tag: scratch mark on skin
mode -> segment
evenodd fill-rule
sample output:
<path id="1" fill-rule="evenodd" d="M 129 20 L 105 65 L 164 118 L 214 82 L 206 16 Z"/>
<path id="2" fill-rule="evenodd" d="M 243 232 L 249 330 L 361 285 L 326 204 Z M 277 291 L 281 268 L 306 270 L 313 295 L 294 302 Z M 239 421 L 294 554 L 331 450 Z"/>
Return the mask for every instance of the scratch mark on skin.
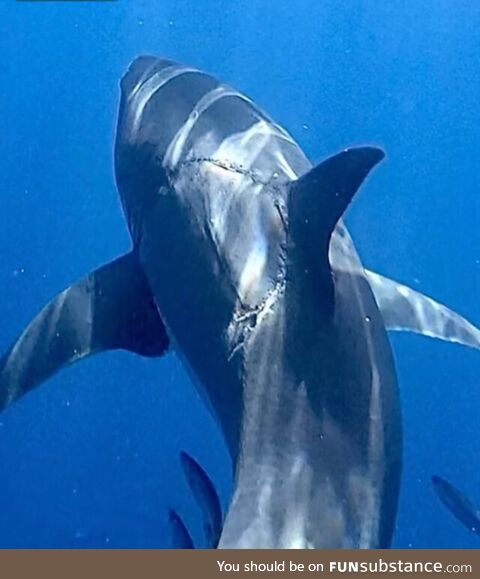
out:
<path id="1" fill-rule="evenodd" d="M 274 286 L 265 296 L 262 302 L 253 307 L 246 310 L 238 309 L 234 312 L 232 320 L 227 329 L 227 335 L 232 346 L 229 355 L 229 361 L 242 348 L 251 333 L 260 326 L 260 325 L 268 316 L 272 312 L 276 302 L 282 296 L 286 283 L 286 279 L 280 279 Z"/>

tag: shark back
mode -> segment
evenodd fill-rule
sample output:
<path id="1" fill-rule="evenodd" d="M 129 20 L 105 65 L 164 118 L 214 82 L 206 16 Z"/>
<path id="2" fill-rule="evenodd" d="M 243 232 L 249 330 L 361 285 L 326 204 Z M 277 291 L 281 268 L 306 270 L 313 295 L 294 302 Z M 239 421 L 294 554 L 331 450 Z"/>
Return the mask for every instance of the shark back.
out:
<path id="1" fill-rule="evenodd" d="M 293 139 L 242 94 L 200 71 L 165 60 L 142 56 L 134 62 L 123 79 L 115 158 L 117 183 L 135 246 L 167 329 L 188 367 L 191 360 L 202 360 L 192 373 L 202 383 L 215 382 L 206 399 L 226 434 L 232 455 L 236 455 L 240 430 L 240 412 L 242 396 L 240 360 L 236 355 L 241 338 L 237 322 L 260 305 L 274 289 L 281 271 L 286 234 L 284 215 L 288 183 L 310 168 L 309 162 Z M 215 376 L 207 366 L 212 357 L 216 359 Z M 178 263 L 189 263 L 189 268 L 178 269 Z"/>
<path id="2" fill-rule="evenodd" d="M 303 153 L 287 132 L 276 124 L 246 96 L 211 76 L 194 68 L 154 57 L 145 56 L 135 59 L 121 82 L 121 101 L 116 146 L 116 163 L 117 179 L 121 185 L 121 193 L 131 228 L 135 226 L 132 214 L 139 206 L 144 207 L 146 199 L 152 202 L 159 188 L 190 164 L 215 163 L 218 168 L 245 177 L 244 182 L 254 178 L 258 183 L 267 183 L 273 180 L 280 182 L 294 179 L 309 169 L 310 165 Z M 145 170 L 147 165 L 151 169 L 148 176 Z"/>
<path id="3" fill-rule="evenodd" d="M 461 316 L 416 291 L 371 272 L 365 272 L 341 218 L 362 181 L 384 155 L 373 146 L 345 150 L 313 168 L 291 137 L 245 96 L 197 69 L 154 57 L 141 57 L 133 63 L 123 80 L 115 154 L 117 182 L 133 240 L 133 251 L 95 270 L 60 293 L 32 319 L 0 361 L 0 411 L 64 367 L 97 353 L 120 348 L 144 356 L 162 356 L 172 347 L 184 361 L 225 437 L 235 469 L 235 493 L 225 518 L 208 474 L 186 454 L 182 459 L 189 486 L 204 514 L 206 535 L 215 545 L 223 523 L 219 547 L 388 547 L 395 520 L 401 462 L 401 425 L 394 366 L 384 329 L 407 330 L 480 348 L 480 330 Z M 455 488 L 436 480 L 437 493 L 454 515 L 473 530 L 479 514 Z M 179 545 L 196 545 L 181 517 L 172 509 L 170 523 Z"/>
<path id="4" fill-rule="evenodd" d="M 172 341 L 220 425 L 237 468 L 238 487 L 220 542 L 220 546 L 376 546 L 388 544 L 396 503 L 399 469 L 386 466 L 388 461 L 399 465 L 397 449 L 391 458 L 393 445 L 386 421 L 393 418 L 392 434 L 400 431 L 395 404 L 395 379 L 383 324 L 351 240 L 339 219 L 368 172 L 384 155 L 375 148 L 363 148 L 340 153 L 314 169 L 291 137 L 241 93 L 194 69 L 158 59 L 143 58 L 134 62 L 122 83 L 122 99 L 117 146 L 117 180 L 141 263 Z M 258 488 L 272 495 L 267 508 L 264 497 L 251 495 Z M 316 517 L 334 520 L 334 524 L 317 526 Z M 279 457 L 276 447 L 282 439 L 283 454 Z M 390 495 L 385 490 L 384 482 L 392 483 Z M 367 309 L 372 323 L 364 323 Z M 384 477 L 386 467 L 394 478 Z M 299 527 L 291 522 L 303 517 Z"/>

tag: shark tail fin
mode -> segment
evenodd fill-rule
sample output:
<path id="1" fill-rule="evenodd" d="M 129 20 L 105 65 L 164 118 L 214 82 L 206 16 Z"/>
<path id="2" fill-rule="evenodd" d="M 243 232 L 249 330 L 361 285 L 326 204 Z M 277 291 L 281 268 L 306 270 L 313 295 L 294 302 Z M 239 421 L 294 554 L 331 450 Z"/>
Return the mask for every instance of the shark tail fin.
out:
<path id="1" fill-rule="evenodd" d="M 294 252 L 296 260 L 307 275 L 313 276 L 322 286 L 325 302 L 333 306 L 333 282 L 328 256 L 330 240 L 333 230 L 347 208 L 356 192 L 373 167 L 383 159 L 384 153 L 379 149 L 372 147 L 360 147 L 346 150 L 324 161 L 290 185 L 288 207 L 289 251 Z"/>
<path id="2" fill-rule="evenodd" d="M 480 349 L 480 330 L 456 312 L 415 290 L 371 271 L 365 270 L 369 282 L 388 331 L 408 331 L 450 342 L 457 343 L 474 348 Z"/>
<path id="3" fill-rule="evenodd" d="M 92 354 L 111 349 L 124 349 L 146 356 L 160 356 L 168 349 L 168 338 L 143 273 L 134 254 L 128 254 L 93 272 L 58 295 L 33 319 L 9 350 L 0 360 L 0 411 L 66 366 Z"/>

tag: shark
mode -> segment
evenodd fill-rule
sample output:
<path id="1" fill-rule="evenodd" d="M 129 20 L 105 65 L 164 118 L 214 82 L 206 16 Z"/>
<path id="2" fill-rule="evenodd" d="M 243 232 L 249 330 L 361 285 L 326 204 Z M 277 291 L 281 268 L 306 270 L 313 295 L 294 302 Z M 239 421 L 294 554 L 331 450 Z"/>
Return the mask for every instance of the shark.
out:
<path id="1" fill-rule="evenodd" d="M 346 148 L 313 166 L 291 135 L 244 94 L 197 68 L 150 55 L 135 58 L 122 79 L 114 155 L 116 183 L 132 239 L 132 250 L 63 290 L 35 316 L 0 360 L 0 410 L 8 406 L 60 370 L 87 357 L 116 348 L 142 356 L 157 357 L 176 352 L 224 438 L 234 474 L 233 494 L 224 514 L 208 476 L 194 459 L 185 453 L 180 458 L 192 492 L 202 508 L 207 546 L 223 548 L 389 548 L 396 518 L 402 461 L 402 421 L 395 367 L 387 331 L 410 331 L 476 348 L 480 347 L 480 331 L 462 316 L 423 294 L 364 268 L 343 219 L 353 197 L 384 154 L 377 146 Z M 169 515 L 174 535 L 185 548 L 195 544 L 180 514 L 172 508 Z"/>

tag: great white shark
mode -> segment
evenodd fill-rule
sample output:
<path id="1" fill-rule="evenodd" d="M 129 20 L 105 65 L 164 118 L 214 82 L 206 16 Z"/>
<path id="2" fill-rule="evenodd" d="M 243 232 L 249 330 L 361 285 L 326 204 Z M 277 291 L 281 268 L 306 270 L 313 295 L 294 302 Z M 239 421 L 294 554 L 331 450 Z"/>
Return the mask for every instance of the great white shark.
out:
<path id="1" fill-rule="evenodd" d="M 3 409 L 64 366 L 105 350 L 122 348 L 144 356 L 161 356 L 173 348 L 179 355 L 223 434 L 230 453 L 235 482 L 232 498 L 223 520 L 208 478 L 195 461 L 184 454 L 183 463 L 193 491 L 210 519 L 210 546 L 280 548 L 384 548 L 390 545 L 397 509 L 402 453 L 401 415 L 394 364 L 386 330 L 407 330 L 479 348 L 480 332 L 461 316 L 418 292 L 364 269 L 341 217 L 363 181 L 384 155 L 377 147 L 348 148 L 313 167 L 293 138 L 244 95 L 196 68 L 149 56 L 136 59 L 122 80 L 115 154 L 116 181 L 133 242 L 132 251 L 65 289 L 34 318 L 0 362 L 0 404 Z M 173 510 L 169 516 L 178 537 L 193 545 L 181 517 Z"/>

